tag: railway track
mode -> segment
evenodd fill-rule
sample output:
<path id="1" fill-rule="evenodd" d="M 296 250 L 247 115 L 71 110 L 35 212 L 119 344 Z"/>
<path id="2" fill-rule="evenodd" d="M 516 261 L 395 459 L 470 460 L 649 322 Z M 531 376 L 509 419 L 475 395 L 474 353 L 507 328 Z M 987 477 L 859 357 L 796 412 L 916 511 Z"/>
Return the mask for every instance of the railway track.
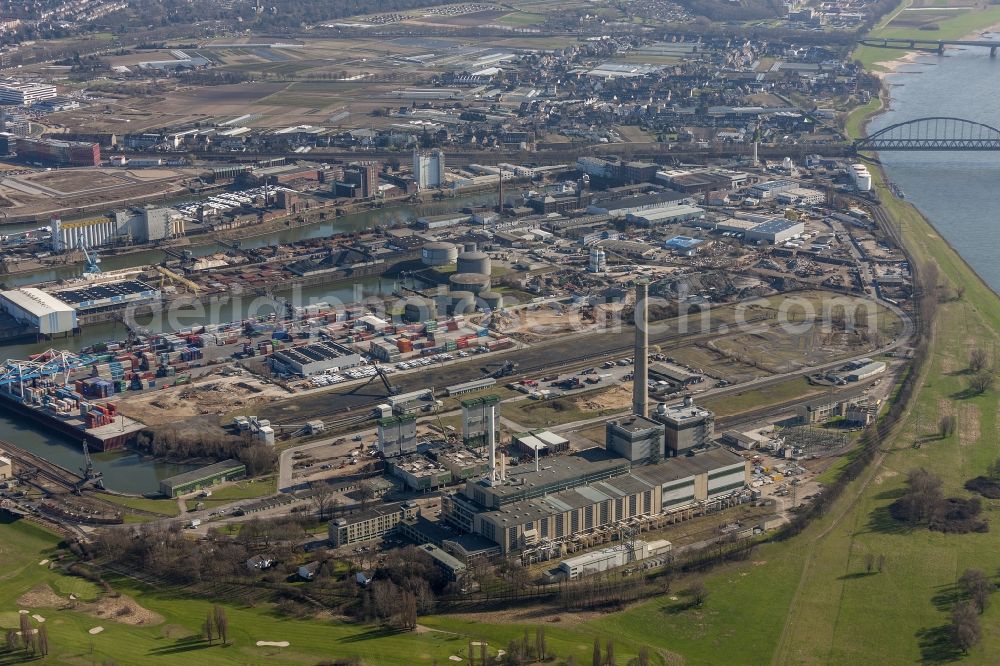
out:
<path id="1" fill-rule="evenodd" d="M 35 455 L 9 442 L 0 440 L 0 449 L 23 470 L 31 469 L 36 470 L 36 479 L 42 479 L 64 490 L 72 492 L 83 479 L 78 475 L 41 457 Z M 50 490 L 44 487 L 39 486 L 43 490 Z"/>
<path id="2" fill-rule="evenodd" d="M 563 356 L 554 350 L 552 354 L 545 354 L 530 358 L 530 354 L 557 345 L 549 343 L 507 354 L 501 358 L 518 362 L 518 370 L 502 379 L 509 381 L 516 381 L 554 369 L 571 370 L 634 351 L 633 328 L 629 328 L 616 337 L 630 342 L 611 346 L 603 346 L 577 355 Z M 364 397 L 371 399 L 360 399 L 348 406 L 344 405 L 324 409 L 296 412 L 295 416 L 274 418 L 270 420 L 280 425 L 300 422 L 304 419 L 327 419 L 341 415 L 348 411 L 363 410 L 359 414 L 332 423 L 336 427 L 345 427 L 371 419 L 369 409 L 385 401 L 387 396 L 379 394 Z M 650 337 L 650 344 L 654 345 L 682 340 L 688 345 L 730 329 L 733 325 L 731 321 L 723 321 L 697 333 L 676 332 Z M 442 383 L 447 385 L 479 379 L 485 377 L 484 373 L 475 374 L 477 359 L 470 359 L 456 367 L 436 368 L 444 373 L 456 375 Z M 413 391 L 440 384 L 434 381 L 434 376 L 423 373 L 418 378 L 414 376 L 401 376 L 397 384 L 403 392 Z M 332 403 L 364 388 L 368 384 L 352 387 L 349 392 L 329 396 Z M 746 320 L 746 325 L 758 324 L 772 319 L 766 315 L 759 315 Z M 581 346 L 586 346 L 588 341 L 585 336 L 579 340 Z M 494 363 L 495 359 L 487 357 L 487 361 Z"/>

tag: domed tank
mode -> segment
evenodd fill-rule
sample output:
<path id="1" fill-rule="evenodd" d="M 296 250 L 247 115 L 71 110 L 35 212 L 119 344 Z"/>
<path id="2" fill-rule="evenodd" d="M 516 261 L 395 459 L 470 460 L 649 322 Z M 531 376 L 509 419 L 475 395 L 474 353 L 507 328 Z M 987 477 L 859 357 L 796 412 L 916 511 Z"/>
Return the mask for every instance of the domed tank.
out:
<path id="1" fill-rule="evenodd" d="M 456 245 L 446 242 L 427 242 L 422 248 L 422 263 L 426 266 L 442 266 L 451 264 L 455 262 L 458 255 L 458 249 Z"/>
<path id="2" fill-rule="evenodd" d="M 485 275 L 491 275 L 491 259 L 487 253 L 479 251 L 467 251 L 458 255 L 457 260 L 457 273 L 475 273 Z"/>
<path id="3" fill-rule="evenodd" d="M 455 273 L 449 278 L 450 292 L 463 291 L 470 292 L 474 294 L 478 294 L 485 291 L 489 291 L 491 287 L 491 281 L 488 275 L 476 273 Z"/>
<path id="4" fill-rule="evenodd" d="M 492 291 L 485 291 L 478 294 L 478 298 L 482 301 L 485 306 L 492 310 L 498 310 L 502 308 L 503 304 L 503 298 L 500 293 Z"/>
<path id="5" fill-rule="evenodd" d="M 405 302 L 403 316 L 404 321 L 411 323 L 426 321 L 437 317 L 437 303 L 431 299 L 419 297 L 408 298 Z"/>
<path id="6" fill-rule="evenodd" d="M 450 299 L 449 314 L 455 315 L 475 312 L 476 306 L 476 294 L 469 291 L 452 291 L 449 295 Z"/>

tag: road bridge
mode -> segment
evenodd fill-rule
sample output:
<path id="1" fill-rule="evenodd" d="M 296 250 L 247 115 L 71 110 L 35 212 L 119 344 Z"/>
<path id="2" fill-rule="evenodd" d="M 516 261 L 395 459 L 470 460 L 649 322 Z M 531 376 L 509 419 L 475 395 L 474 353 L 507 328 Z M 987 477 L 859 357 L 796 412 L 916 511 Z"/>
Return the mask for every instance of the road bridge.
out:
<path id="1" fill-rule="evenodd" d="M 990 57 L 996 57 L 998 48 L 1000 48 L 1000 41 L 988 40 L 947 40 L 868 37 L 857 42 L 862 45 L 877 48 L 923 51 L 942 54 L 946 46 L 964 46 L 990 48 Z"/>

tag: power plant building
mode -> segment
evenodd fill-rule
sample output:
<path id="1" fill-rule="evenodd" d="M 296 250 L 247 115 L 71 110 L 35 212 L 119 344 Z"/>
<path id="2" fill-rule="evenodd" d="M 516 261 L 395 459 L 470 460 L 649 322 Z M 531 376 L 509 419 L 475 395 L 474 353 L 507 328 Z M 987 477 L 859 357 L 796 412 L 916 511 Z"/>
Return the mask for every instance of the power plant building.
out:
<path id="1" fill-rule="evenodd" d="M 683 455 L 692 449 L 708 445 L 714 434 L 714 415 L 711 411 L 695 406 L 690 398 L 686 398 L 682 404 L 673 406 L 659 405 L 653 418 L 663 425 L 665 434 L 665 456 L 674 456 Z"/>
<path id="2" fill-rule="evenodd" d="M 606 425 L 606 446 L 608 450 L 634 463 L 656 461 L 664 457 L 664 426 L 656 421 L 640 416 L 632 415 L 619 419 L 608 421 Z"/>
<path id="3" fill-rule="evenodd" d="M 388 458 L 415 452 L 417 449 L 416 418 L 410 414 L 397 417 L 390 417 L 379 420 L 377 425 L 378 449 L 382 456 Z"/>

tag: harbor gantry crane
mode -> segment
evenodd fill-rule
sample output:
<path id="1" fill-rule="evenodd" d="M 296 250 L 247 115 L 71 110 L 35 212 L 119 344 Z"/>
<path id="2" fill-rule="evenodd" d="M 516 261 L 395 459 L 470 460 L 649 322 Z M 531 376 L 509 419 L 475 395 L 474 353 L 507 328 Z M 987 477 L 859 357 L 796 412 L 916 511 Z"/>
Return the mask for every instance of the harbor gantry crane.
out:
<path id="1" fill-rule="evenodd" d="M 85 440 L 82 444 L 84 459 L 84 466 L 80 468 L 83 473 L 83 478 L 74 487 L 74 491 L 77 495 L 85 488 L 91 485 L 99 489 L 104 490 L 103 473 L 97 470 L 90 455 L 88 445 Z"/>
<path id="2" fill-rule="evenodd" d="M 86 263 L 85 273 L 92 274 L 96 274 L 101 273 L 100 265 L 101 261 L 100 257 L 94 249 L 87 247 L 85 236 L 81 233 L 78 238 L 81 249 L 85 255 Z"/>
<path id="3" fill-rule="evenodd" d="M 374 380 L 375 376 L 379 377 L 384 385 L 388 396 L 399 395 L 400 389 L 392 384 L 388 378 L 388 377 L 379 364 L 375 359 L 372 359 L 372 365 L 376 374 L 369 378 L 369 381 L 365 383 L 365 387 L 369 383 Z"/>

